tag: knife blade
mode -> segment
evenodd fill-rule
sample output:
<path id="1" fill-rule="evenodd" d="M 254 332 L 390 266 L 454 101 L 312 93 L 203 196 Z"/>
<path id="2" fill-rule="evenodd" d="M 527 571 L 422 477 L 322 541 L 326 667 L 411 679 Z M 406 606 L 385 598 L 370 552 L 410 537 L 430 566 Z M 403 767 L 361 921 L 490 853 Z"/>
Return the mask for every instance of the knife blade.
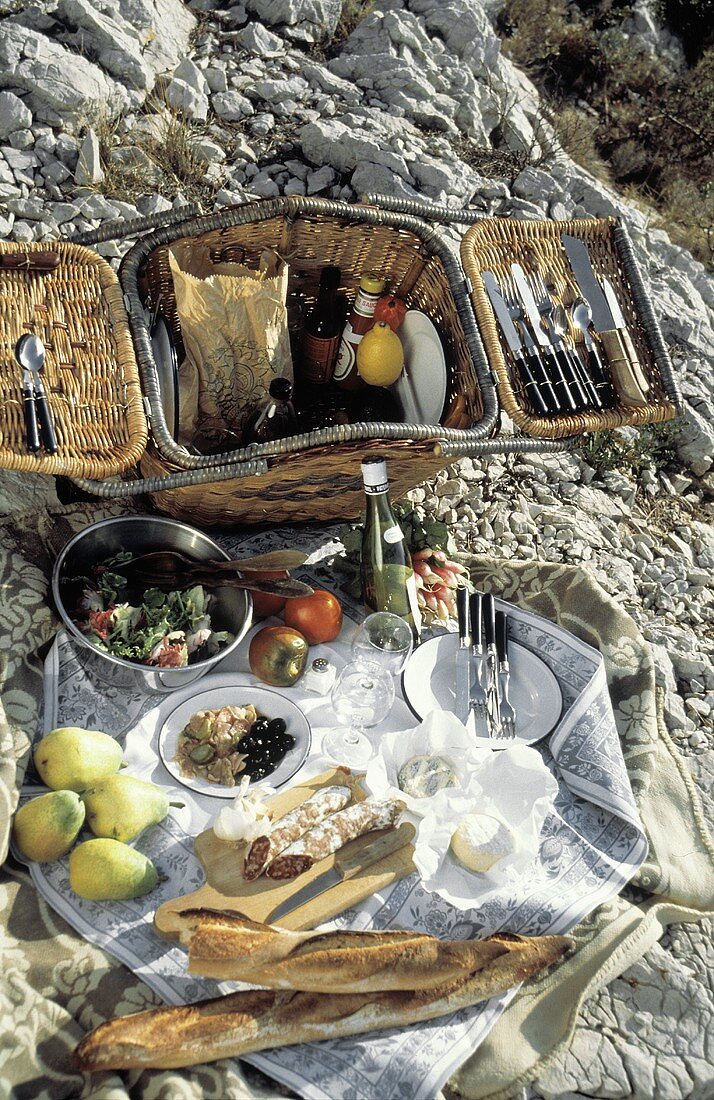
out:
<path id="1" fill-rule="evenodd" d="M 492 736 L 489 722 L 488 701 L 488 661 L 484 642 L 482 606 L 484 598 L 483 594 L 477 591 L 470 596 L 470 612 L 472 639 L 472 661 L 473 675 L 471 688 L 472 704 L 469 730 L 473 727 L 476 737 L 488 739 Z"/>
<path id="2" fill-rule="evenodd" d="M 536 350 L 524 348 L 499 286 L 493 274 L 489 271 L 482 271 L 482 280 L 505 340 L 513 356 L 527 395 L 540 415 L 550 415 L 551 409 L 540 388 L 535 376 L 542 377 L 543 368 Z"/>
<path id="3" fill-rule="evenodd" d="M 515 283 L 536 337 L 542 348 L 542 353 L 550 368 L 556 393 L 564 409 L 575 411 L 587 407 L 588 399 L 575 372 L 575 368 L 568 355 L 564 344 L 560 347 L 556 347 L 551 335 L 546 333 L 542 326 L 543 317 L 539 310 L 524 271 L 520 264 L 514 263 L 511 267 Z"/>
<path id="4" fill-rule="evenodd" d="M 375 864 L 392 853 L 401 849 L 411 842 L 414 836 L 414 828 L 410 823 L 406 822 L 396 828 L 391 828 L 374 838 L 368 846 L 362 845 L 351 851 L 349 844 L 342 850 L 335 853 L 333 866 L 284 900 L 269 916 L 270 923 L 275 923 L 281 918 L 329 890 L 353 878 L 362 870 Z M 351 905 L 351 900 L 344 906 Z"/>
<path id="5" fill-rule="evenodd" d="M 456 654 L 455 667 L 455 702 L 454 713 L 459 720 L 466 724 L 469 715 L 470 705 L 471 644 L 471 633 L 469 619 L 469 593 L 465 587 L 457 590 L 456 597 L 459 634 L 459 647 Z"/>
<path id="6" fill-rule="evenodd" d="M 591 307 L 593 326 L 597 332 L 613 331 L 617 326 L 602 289 L 595 276 L 587 247 L 582 241 L 566 234 L 561 234 L 561 239 L 580 290 Z"/>
<path id="7" fill-rule="evenodd" d="M 634 344 L 613 287 L 609 279 L 603 277 L 600 281 L 616 326 L 620 332 L 630 365 L 633 371 L 637 385 L 646 394 L 649 390 L 650 386 L 640 364 Z"/>

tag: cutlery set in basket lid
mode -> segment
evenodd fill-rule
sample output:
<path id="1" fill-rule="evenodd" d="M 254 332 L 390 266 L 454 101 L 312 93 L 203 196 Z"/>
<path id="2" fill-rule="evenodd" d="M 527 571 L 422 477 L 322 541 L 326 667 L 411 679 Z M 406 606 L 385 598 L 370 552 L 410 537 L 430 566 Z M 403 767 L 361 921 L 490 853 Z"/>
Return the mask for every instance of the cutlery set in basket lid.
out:
<path id="1" fill-rule="evenodd" d="M 523 450 L 558 447 L 556 441 L 591 431 L 669 420 L 677 414 L 680 398 L 668 356 L 624 226 L 611 219 L 582 219 L 569 222 L 480 219 L 464 235 L 460 254 L 467 280 L 428 220 L 474 221 L 474 217 L 380 196 L 375 207 L 292 197 L 256 202 L 152 232 L 127 253 L 120 272 L 123 296 L 111 266 L 87 248 L 65 242 L 37 245 L 0 242 L 0 334 L 6 349 L 0 362 L 3 403 L 0 418 L 0 467 L 76 477 L 84 489 L 106 498 L 150 492 L 159 510 L 208 525 L 313 520 L 357 515 L 363 503 L 358 469 L 365 451 L 376 447 L 389 458 L 397 493 L 403 493 L 463 454 L 494 453 L 510 441 L 496 435 L 499 406 L 531 440 L 523 440 Z M 415 309 L 423 308 L 438 324 L 449 369 L 447 401 L 469 411 L 470 429 L 383 423 L 337 426 L 230 453 L 195 456 L 176 443 L 162 394 L 145 309 L 158 299 L 178 352 L 182 347 L 166 254 L 168 244 L 179 239 L 208 245 L 219 256 L 235 248 L 248 257 L 267 245 L 286 249 L 298 276 L 336 262 L 347 274 L 364 266 L 367 245 L 370 264 L 389 262 L 402 296 Z M 104 481 L 128 471 L 140 461 L 146 480 Z M 44 347 L 44 362 L 27 366 L 27 351 Z"/>

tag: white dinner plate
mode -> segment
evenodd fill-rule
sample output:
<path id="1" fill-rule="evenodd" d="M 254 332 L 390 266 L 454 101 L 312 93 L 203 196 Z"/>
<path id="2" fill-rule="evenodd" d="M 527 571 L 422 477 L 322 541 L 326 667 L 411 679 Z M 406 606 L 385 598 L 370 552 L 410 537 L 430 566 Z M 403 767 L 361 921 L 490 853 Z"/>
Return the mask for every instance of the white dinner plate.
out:
<path id="1" fill-rule="evenodd" d="M 559 720 L 562 709 L 562 696 L 557 679 L 545 663 L 524 646 L 508 640 L 508 653 L 510 672 L 510 698 L 516 712 L 516 738 L 509 741 L 489 739 L 490 743 L 502 746 L 516 744 L 530 745 L 548 735 Z M 403 673 L 403 690 L 408 705 L 420 720 L 433 709 L 453 712 L 455 704 L 455 659 L 458 646 L 458 634 L 452 633 L 430 639 L 421 645 L 411 654 Z"/>
<path id="2" fill-rule="evenodd" d="M 153 356 L 156 364 L 162 407 L 168 431 L 175 439 L 178 434 L 179 409 L 178 404 L 178 362 L 175 347 L 166 320 L 158 313 L 151 329 L 151 339 Z"/>
<path id="3" fill-rule="evenodd" d="M 403 422 L 408 423 L 436 425 L 440 423 L 447 390 L 447 370 L 443 348 L 437 329 L 425 314 L 417 310 L 409 310 L 397 332 L 401 340 L 404 351 L 404 369 L 398 380 L 389 387 L 400 403 Z"/>
<path id="4" fill-rule="evenodd" d="M 199 686 L 193 686 L 174 694 L 162 706 L 162 721 L 159 732 L 158 747 L 163 764 L 176 781 L 200 794 L 229 799 L 235 797 L 236 789 L 218 785 L 200 777 L 183 776 L 175 759 L 180 734 L 196 711 L 217 709 L 226 705 L 243 706 L 253 704 L 259 713 L 270 718 L 283 718 L 286 723 L 286 732 L 295 738 L 295 745 L 286 754 L 274 772 L 250 785 L 260 787 L 261 783 L 277 788 L 291 779 L 302 766 L 310 750 L 312 736 L 309 721 L 298 706 L 275 690 L 254 685 L 247 674 L 225 674 L 225 684 L 201 691 Z"/>

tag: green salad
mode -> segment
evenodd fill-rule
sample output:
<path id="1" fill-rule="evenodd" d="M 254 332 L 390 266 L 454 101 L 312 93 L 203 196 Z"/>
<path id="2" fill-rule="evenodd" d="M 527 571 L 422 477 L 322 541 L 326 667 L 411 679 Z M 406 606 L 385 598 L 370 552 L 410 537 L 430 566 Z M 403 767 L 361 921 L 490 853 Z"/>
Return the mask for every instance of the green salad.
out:
<path id="1" fill-rule="evenodd" d="M 232 641 L 232 635 L 225 631 L 213 631 L 208 610 L 212 597 L 199 585 L 180 591 L 165 592 L 151 587 L 129 601 L 128 582 L 120 568 L 133 560 L 132 552 L 122 551 L 106 561 L 93 567 L 91 576 L 74 579 L 81 587 L 81 594 L 74 618 L 75 624 L 93 644 L 118 657 L 148 665 L 170 668 L 184 667 L 193 661 L 202 660 L 215 654 L 226 643 Z"/>

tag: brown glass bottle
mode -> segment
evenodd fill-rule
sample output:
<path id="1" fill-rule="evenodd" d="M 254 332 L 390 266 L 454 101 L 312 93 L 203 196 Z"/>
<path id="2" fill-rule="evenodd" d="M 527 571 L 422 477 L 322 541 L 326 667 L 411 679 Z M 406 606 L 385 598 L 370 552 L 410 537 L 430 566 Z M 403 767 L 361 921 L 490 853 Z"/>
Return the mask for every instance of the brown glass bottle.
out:
<path id="1" fill-rule="evenodd" d="M 341 278 L 340 267 L 328 266 L 321 271 L 319 294 L 314 307 L 305 320 L 303 332 L 299 374 L 302 381 L 312 385 L 324 385 L 332 379 L 339 347 L 344 315 L 336 296 Z"/>
<path id="2" fill-rule="evenodd" d="M 375 307 L 385 288 L 385 279 L 374 273 L 367 273 L 362 276 L 352 311 L 343 331 L 333 378 L 335 383 L 343 389 L 353 390 L 360 389 L 365 385 L 357 372 L 356 359 L 357 346 L 366 332 L 373 327 Z"/>
<path id="3" fill-rule="evenodd" d="M 296 414 L 292 402 L 293 385 L 290 380 L 283 378 L 274 378 L 269 385 L 269 396 L 256 407 L 244 424 L 242 442 L 244 446 L 255 443 L 264 443 L 296 434 L 298 430 Z"/>

